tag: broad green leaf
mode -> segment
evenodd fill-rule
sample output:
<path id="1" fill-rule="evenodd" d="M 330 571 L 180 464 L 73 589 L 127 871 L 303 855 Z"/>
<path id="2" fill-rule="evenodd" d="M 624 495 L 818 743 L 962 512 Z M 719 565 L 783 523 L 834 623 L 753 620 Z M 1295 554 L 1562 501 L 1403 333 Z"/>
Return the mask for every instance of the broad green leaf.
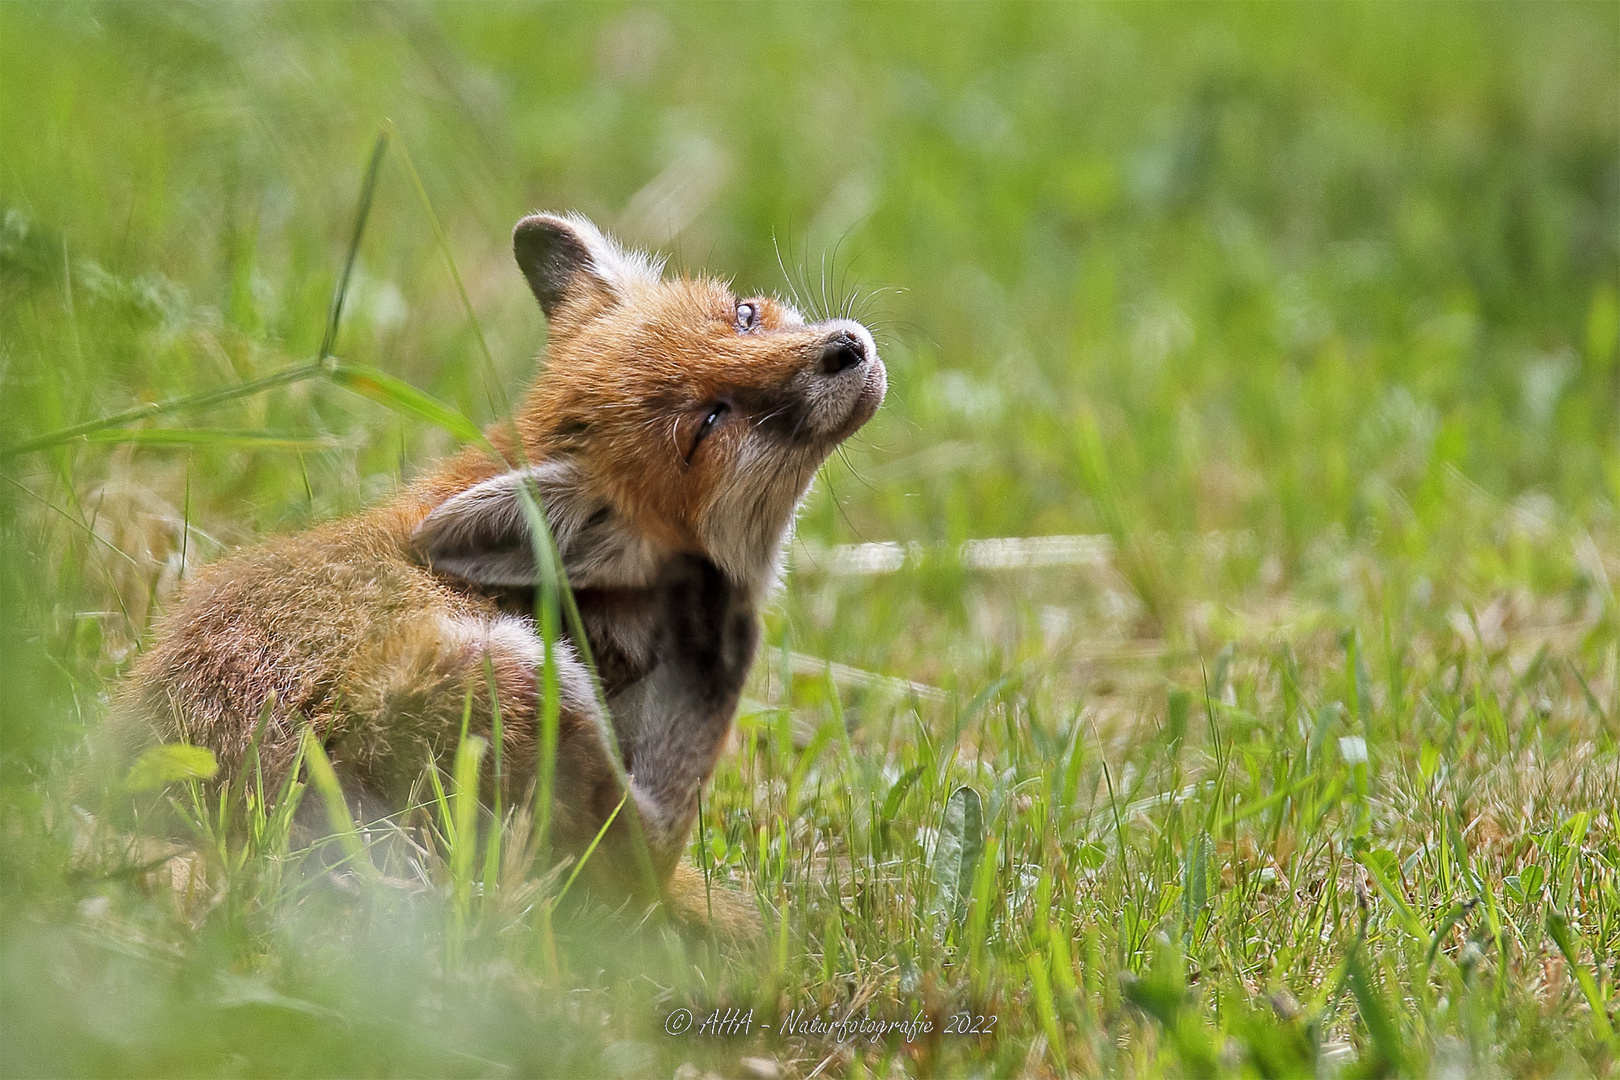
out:
<path id="1" fill-rule="evenodd" d="M 1087 842 L 1079 845 L 1074 849 L 1076 855 L 1082 866 L 1088 869 L 1097 869 L 1103 866 L 1107 859 L 1107 850 L 1102 844 L 1094 842 Z"/>
<path id="2" fill-rule="evenodd" d="M 974 788 L 964 786 L 956 789 L 947 800 L 944 816 L 935 851 L 934 870 L 938 894 L 936 907 L 954 919 L 960 919 L 966 906 L 967 892 L 972 887 L 984 846 L 982 798 Z"/>
<path id="3" fill-rule="evenodd" d="M 1532 864 L 1523 868 L 1519 873 L 1506 876 L 1503 881 L 1513 899 L 1522 903 L 1534 902 L 1539 899 L 1546 877 L 1545 872 L 1539 864 Z"/>
<path id="4" fill-rule="evenodd" d="M 1165 740 L 1166 744 L 1178 744 L 1184 740 L 1187 730 L 1190 711 L 1191 696 L 1187 690 L 1177 687 L 1169 692 L 1167 702 Z"/>
<path id="5" fill-rule="evenodd" d="M 1191 932 L 1193 924 L 1208 902 L 1211 864 L 1214 859 L 1214 845 L 1208 832 L 1200 831 L 1197 835 L 1190 837 L 1187 842 L 1183 862 L 1183 892 L 1184 922 L 1187 932 Z"/>

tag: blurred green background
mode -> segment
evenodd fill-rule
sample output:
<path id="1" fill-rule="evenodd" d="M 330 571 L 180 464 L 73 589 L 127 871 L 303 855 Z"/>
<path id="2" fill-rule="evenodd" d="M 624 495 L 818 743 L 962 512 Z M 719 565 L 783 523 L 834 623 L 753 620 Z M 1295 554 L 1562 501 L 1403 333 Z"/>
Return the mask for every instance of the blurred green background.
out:
<path id="1" fill-rule="evenodd" d="M 1230 643 L 1292 641 L 1306 655 L 1355 625 L 1388 641 L 1472 626 L 1484 641 L 1522 628 L 1593 627 L 1572 661 L 1603 698 L 1620 548 L 1620 11 L 1612 2 L 1527 4 L 82 4 L 0 4 L 0 445 L 149 402 L 241 382 L 316 355 L 370 147 L 385 122 L 395 129 L 335 354 L 385 369 L 486 422 L 497 399 L 406 157 L 444 231 L 506 393 L 531 379 L 545 326 L 509 256 L 509 228 L 530 209 L 578 209 L 627 242 L 670 252 L 673 265 L 834 308 L 853 296 L 876 330 L 894 387 L 883 413 L 827 469 L 800 522 L 807 543 L 918 542 L 937 555 L 894 576 L 849 580 L 818 573 L 813 551 L 770 616 L 770 645 L 971 694 L 1012 672 L 1107 715 L 1162 710 L 1165 671 L 1130 657 L 1199 663 Z M 453 443 L 443 432 L 314 380 L 157 425 L 280 432 L 290 444 L 255 449 L 218 436 L 182 446 L 83 441 L 3 461 L 4 681 L 0 759 L 9 837 L 60 827 L 72 753 L 181 570 L 241 542 L 367 505 Z M 1106 533 L 1117 553 L 1112 570 L 987 578 L 949 555 L 964 539 Z M 6 840 L 4 906 L 65 920 L 73 901 L 33 845 Z"/>
<path id="2" fill-rule="evenodd" d="M 1369 545 L 1445 586 L 1500 512 L 1460 516 L 1457 477 L 1491 497 L 1607 529 L 1619 492 L 1617 42 L 1611 4 L 1528 5 L 988 6 L 59 5 L 6 7 L 3 26 L 5 420 L 8 442 L 146 401 L 231 383 L 313 355 L 344 248 L 363 162 L 382 121 L 395 123 L 444 227 L 507 391 L 526 384 L 544 327 L 507 253 L 510 224 L 533 207 L 581 209 L 628 242 L 669 250 L 678 268 L 711 268 L 749 288 L 799 292 L 814 305 L 860 292 L 895 376 L 890 405 L 836 466 L 803 521 L 815 539 L 929 541 L 1049 533 L 1246 531 L 1274 564 L 1266 580 L 1294 588 L 1313 547 Z M 354 508 L 448 445 L 441 433 L 309 385 L 187 422 L 330 436 L 341 448 L 301 457 L 199 449 L 189 463 L 192 514 L 221 545 Z M 384 174 L 337 353 L 393 372 L 486 422 L 493 396 L 425 213 L 397 153 Z M 184 456 L 92 452 L 58 465 L 80 484 L 143 489 L 171 512 L 186 491 Z M 1145 596 L 1161 630 L 1201 588 L 1176 567 Z M 1077 443 L 1087 429 L 1107 451 L 1108 498 L 1088 483 Z M 141 538 L 159 556 L 176 538 Z"/>

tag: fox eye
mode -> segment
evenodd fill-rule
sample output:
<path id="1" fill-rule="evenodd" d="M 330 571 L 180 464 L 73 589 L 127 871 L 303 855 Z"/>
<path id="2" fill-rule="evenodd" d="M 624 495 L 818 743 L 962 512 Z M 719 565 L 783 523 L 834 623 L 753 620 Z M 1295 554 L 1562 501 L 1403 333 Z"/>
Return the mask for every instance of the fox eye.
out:
<path id="1" fill-rule="evenodd" d="M 758 327 L 759 317 L 759 310 L 757 305 L 751 302 L 745 301 L 737 304 L 735 311 L 735 327 L 740 332 L 748 332 Z"/>
<path id="2" fill-rule="evenodd" d="M 717 428 L 720 422 L 730 410 L 729 404 L 722 402 L 718 402 L 710 407 L 693 438 L 692 444 L 687 453 L 688 463 L 704 439 Z"/>

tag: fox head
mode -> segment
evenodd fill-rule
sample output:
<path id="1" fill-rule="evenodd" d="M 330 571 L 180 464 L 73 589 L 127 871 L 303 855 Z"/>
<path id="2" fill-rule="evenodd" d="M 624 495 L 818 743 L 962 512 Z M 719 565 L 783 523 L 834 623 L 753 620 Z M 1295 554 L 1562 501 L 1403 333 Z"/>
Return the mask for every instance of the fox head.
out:
<path id="1" fill-rule="evenodd" d="M 872 417 L 886 393 L 886 373 L 868 329 L 848 319 L 811 322 L 776 297 L 734 294 L 727 283 L 707 276 L 664 277 L 661 260 L 621 248 L 582 217 L 538 213 L 520 220 L 513 234 L 516 260 L 549 321 L 545 366 L 516 418 L 527 464 L 458 493 L 433 510 L 416 530 L 415 545 L 437 569 L 488 586 L 532 586 L 536 574 L 520 491 L 537 487 L 572 583 L 578 588 L 644 586 L 671 555 L 706 555 L 738 584 L 756 590 L 768 587 L 796 508 L 830 451 Z"/>

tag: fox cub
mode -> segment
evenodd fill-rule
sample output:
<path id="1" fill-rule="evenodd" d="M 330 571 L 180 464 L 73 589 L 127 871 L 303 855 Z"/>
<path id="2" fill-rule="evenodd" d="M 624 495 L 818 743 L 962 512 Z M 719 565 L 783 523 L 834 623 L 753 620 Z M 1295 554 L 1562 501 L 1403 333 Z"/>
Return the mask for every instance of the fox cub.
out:
<path id="1" fill-rule="evenodd" d="M 580 611 L 660 892 L 691 915 L 691 872 L 679 866 L 703 784 L 717 764 L 756 645 L 758 606 L 774 582 L 796 508 L 828 453 L 870 419 L 886 394 L 886 373 L 868 329 L 848 319 L 810 322 L 778 298 L 737 296 L 712 277 L 663 277 L 661 261 L 621 248 L 578 215 L 535 214 L 517 223 L 515 259 L 550 323 L 544 369 L 510 424 L 488 431 L 504 461 L 471 447 L 420 476 L 391 502 L 350 518 L 234 553 L 191 580 L 132 673 L 123 705 L 149 732 L 210 747 L 228 776 L 241 764 L 266 701 L 274 703 L 258 746 L 267 781 L 289 769 L 307 721 L 356 802 L 382 810 L 403 809 L 428 760 L 447 765 L 471 694 L 473 731 L 491 733 L 490 678 L 499 705 L 506 773 L 514 794 L 535 782 L 541 642 L 531 615 L 537 571 L 525 507 L 526 491 L 538 491 Z M 562 698 L 552 835 L 561 851 L 581 853 L 625 797 L 599 731 L 598 699 L 574 645 L 562 640 L 552 654 Z M 622 812 L 587 869 L 598 891 L 644 894 Z"/>

